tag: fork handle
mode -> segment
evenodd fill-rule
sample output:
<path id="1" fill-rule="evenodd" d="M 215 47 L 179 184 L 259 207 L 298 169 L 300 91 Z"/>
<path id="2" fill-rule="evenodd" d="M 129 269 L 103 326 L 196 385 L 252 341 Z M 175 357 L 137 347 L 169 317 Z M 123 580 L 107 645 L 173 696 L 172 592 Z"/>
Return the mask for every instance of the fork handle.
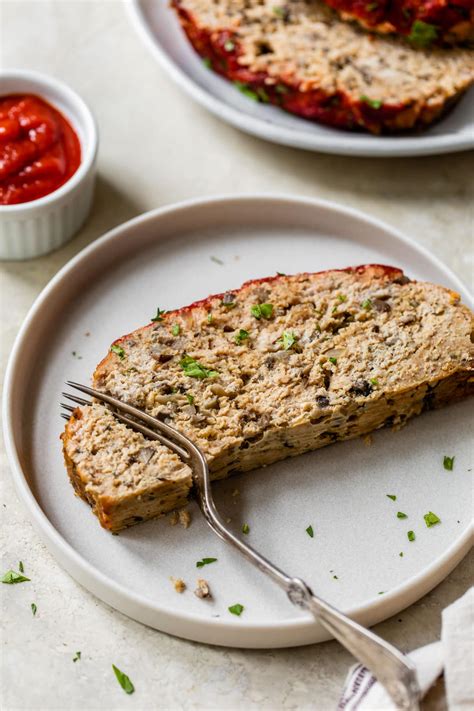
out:
<path id="1" fill-rule="evenodd" d="M 338 610 L 314 595 L 304 581 L 298 578 L 292 578 L 287 588 L 288 597 L 292 603 L 311 612 L 316 619 L 347 649 L 368 668 L 385 688 L 398 708 L 408 711 L 418 711 L 419 707 L 420 692 L 414 665 L 407 657 L 394 647 L 356 622 L 342 614 Z"/>

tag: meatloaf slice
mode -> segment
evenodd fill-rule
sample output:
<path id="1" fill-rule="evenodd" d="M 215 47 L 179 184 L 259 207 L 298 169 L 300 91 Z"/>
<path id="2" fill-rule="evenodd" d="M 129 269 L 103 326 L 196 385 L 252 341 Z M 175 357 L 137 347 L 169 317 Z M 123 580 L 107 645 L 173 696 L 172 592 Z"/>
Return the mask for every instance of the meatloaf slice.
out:
<path id="1" fill-rule="evenodd" d="M 474 81 L 474 53 L 466 49 L 415 49 L 396 39 L 370 35 L 354 25 L 340 21 L 335 12 L 318 0 L 297 0 L 284 4 L 269 0 L 171 0 L 185 31 L 195 49 L 212 69 L 231 80 L 247 96 L 261 102 L 269 102 L 302 117 L 340 128 L 367 130 L 377 134 L 425 127 L 441 116 Z"/>
<path id="2" fill-rule="evenodd" d="M 157 321 L 118 340 L 94 372 L 94 387 L 140 408 L 182 431 L 201 447 L 208 460 L 212 476 L 216 479 L 238 471 L 245 471 L 330 444 L 363 435 L 385 425 L 400 426 L 412 416 L 466 396 L 474 390 L 472 333 L 473 317 L 454 291 L 430 284 L 408 280 L 399 269 L 374 265 L 318 273 L 274 277 L 245 283 L 240 289 L 211 297 L 181 309 L 162 314 Z M 183 505 L 190 490 L 189 470 L 171 452 L 118 424 L 104 407 L 79 408 L 67 425 L 63 441 L 69 473 L 78 493 L 93 505 L 102 525 L 114 530 Z"/>
<path id="3" fill-rule="evenodd" d="M 346 20 L 356 20 L 364 27 L 384 34 L 395 33 L 406 36 L 413 45 L 424 47 L 434 44 L 468 42 L 474 40 L 474 0 L 397 0 L 377 0 L 373 3 L 362 0 L 324 0 L 326 4 L 333 8 Z"/>

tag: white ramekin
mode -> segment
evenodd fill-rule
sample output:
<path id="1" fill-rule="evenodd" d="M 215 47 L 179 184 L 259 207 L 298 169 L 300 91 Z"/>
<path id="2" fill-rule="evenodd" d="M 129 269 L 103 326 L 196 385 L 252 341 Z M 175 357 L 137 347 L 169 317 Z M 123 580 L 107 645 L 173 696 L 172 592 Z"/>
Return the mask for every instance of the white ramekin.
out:
<path id="1" fill-rule="evenodd" d="M 13 70 L 1 70 L 0 75 L 0 96 L 11 94 L 35 94 L 41 96 L 59 110 L 70 122 L 79 137 L 81 148 L 81 165 L 68 181 L 55 191 L 39 199 L 15 205 L 0 205 L 0 259 L 9 260 L 22 260 L 36 257 L 54 250 L 69 240 L 80 228 L 89 214 L 93 195 L 98 138 L 96 123 L 89 109 L 82 99 L 66 85 L 54 78 L 33 71 Z"/>

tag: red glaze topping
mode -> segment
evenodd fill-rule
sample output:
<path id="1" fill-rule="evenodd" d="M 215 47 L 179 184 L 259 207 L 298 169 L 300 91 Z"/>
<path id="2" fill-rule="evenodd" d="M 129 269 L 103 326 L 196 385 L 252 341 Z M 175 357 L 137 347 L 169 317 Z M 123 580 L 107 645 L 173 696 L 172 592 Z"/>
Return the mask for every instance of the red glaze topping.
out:
<path id="1" fill-rule="evenodd" d="M 38 199 L 56 190 L 68 180 L 77 170 L 81 161 L 81 148 L 79 140 L 72 126 L 60 112 L 41 98 L 33 95 L 10 95 L 0 97 L 0 205 L 9 205 L 23 203 Z"/>

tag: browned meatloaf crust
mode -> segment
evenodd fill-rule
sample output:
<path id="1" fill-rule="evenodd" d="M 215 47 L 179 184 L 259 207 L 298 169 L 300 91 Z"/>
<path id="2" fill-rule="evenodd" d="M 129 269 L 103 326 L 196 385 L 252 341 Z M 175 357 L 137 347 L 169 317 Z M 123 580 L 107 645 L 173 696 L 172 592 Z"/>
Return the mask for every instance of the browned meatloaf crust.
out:
<path id="1" fill-rule="evenodd" d="M 396 33 L 406 36 L 415 46 L 422 47 L 437 43 L 454 43 L 474 41 L 474 0 L 397 0 L 376 0 L 372 3 L 365 0 L 324 0 L 326 4 L 338 11 L 342 18 L 348 20 L 356 20 L 368 29 L 383 33 Z M 291 7 L 290 1 L 287 7 Z"/>
<path id="2" fill-rule="evenodd" d="M 338 271 L 275 277 L 246 283 L 238 290 L 214 296 L 179 310 L 163 314 L 160 320 L 118 340 L 93 374 L 95 387 L 136 406 L 182 431 L 204 450 L 214 479 L 255 468 L 335 442 L 363 435 L 385 425 L 398 426 L 428 408 L 438 407 L 473 392 L 473 347 L 470 339 L 474 318 L 455 292 L 432 284 L 410 281 L 398 269 L 372 265 Z M 103 526 L 113 531 L 183 505 L 191 491 L 191 472 L 174 454 L 156 442 L 149 442 L 117 421 L 102 405 L 78 408 L 66 428 L 63 443 L 67 467 L 77 493 L 91 503 Z"/>
<path id="3" fill-rule="evenodd" d="M 416 49 L 396 39 L 370 35 L 353 24 L 340 21 L 335 12 L 318 0 L 293 0 L 290 4 L 281 6 L 270 0 L 171 0 L 185 31 L 195 49 L 212 69 L 231 80 L 249 98 L 274 104 L 294 114 L 335 127 L 377 133 L 417 129 L 425 127 L 440 117 L 474 81 L 474 52 L 467 49 L 451 48 Z"/>

